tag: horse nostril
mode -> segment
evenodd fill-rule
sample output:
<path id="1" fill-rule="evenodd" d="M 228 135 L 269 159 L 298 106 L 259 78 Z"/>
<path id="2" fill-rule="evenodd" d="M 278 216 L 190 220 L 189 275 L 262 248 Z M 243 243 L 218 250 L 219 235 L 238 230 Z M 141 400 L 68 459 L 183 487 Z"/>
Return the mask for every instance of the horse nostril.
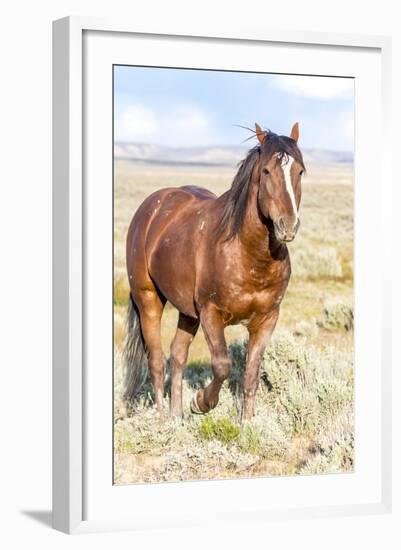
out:
<path id="1" fill-rule="evenodd" d="M 283 233 L 285 229 L 285 226 L 284 221 L 282 217 L 280 217 L 277 222 L 278 227 Z"/>

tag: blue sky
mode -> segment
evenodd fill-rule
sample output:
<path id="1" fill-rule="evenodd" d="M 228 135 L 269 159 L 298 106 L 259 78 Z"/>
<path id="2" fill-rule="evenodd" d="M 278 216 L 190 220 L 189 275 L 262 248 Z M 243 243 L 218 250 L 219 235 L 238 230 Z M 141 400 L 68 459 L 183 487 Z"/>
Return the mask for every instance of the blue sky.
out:
<path id="1" fill-rule="evenodd" d="M 345 151 L 353 151 L 354 115 L 354 84 L 352 79 L 339 78 L 190 70 L 115 66 L 114 73 L 115 141 L 153 143 L 174 147 L 191 146 L 238 145 L 250 135 L 247 131 L 234 126 L 238 124 L 253 127 L 254 122 L 277 133 L 288 135 L 294 122 L 300 122 L 300 143 L 301 147 Z"/>

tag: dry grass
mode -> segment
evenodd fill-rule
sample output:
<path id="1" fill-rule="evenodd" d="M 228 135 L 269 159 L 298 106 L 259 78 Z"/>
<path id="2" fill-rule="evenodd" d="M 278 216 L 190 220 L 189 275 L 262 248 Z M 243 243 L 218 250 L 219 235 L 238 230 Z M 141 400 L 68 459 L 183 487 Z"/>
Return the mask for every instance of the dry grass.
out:
<path id="1" fill-rule="evenodd" d="M 239 385 L 245 357 L 246 330 L 242 327 L 228 327 L 226 334 L 234 361 L 234 367 L 229 381 L 223 388 L 219 406 L 204 418 L 189 413 L 189 402 L 197 387 L 205 384 L 210 376 L 209 354 L 202 332 L 198 333 L 191 347 L 184 385 L 184 418 L 182 422 L 160 419 L 152 405 L 152 392 L 148 384 L 131 418 L 121 419 L 119 414 L 123 375 L 121 356 L 128 288 L 125 272 L 124 243 L 126 230 L 135 209 L 147 195 L 158 188 L 191 183 L 204 186 L 219 194 L 229 187 L 233 172 L 224 169 L 138 167 L 126 161 L 117 161 L 115 177 L 115 258 L 114 300 L 115 376 L 115 482 L 119 484 L 140 482 L 224 478 L 258 475 L 279 475 L 339 472 L 353 469 L 353 194 L 350 168 L 345 166 L 308 167 L 308 177 L 305 181 L 301 213 L 302 223 L 299 235 L 291 246 L 293 275 L 281 309 L 280 320 L 271 346 L 265 355 L 254 420 L 241 426 L 238 421 Z M 162 323 L 162 342 L 166 357 L 175 331 L 178 315 L 175 309 L 167 304 Z M 168 382 L 164 406 L 168 409 Z"/>

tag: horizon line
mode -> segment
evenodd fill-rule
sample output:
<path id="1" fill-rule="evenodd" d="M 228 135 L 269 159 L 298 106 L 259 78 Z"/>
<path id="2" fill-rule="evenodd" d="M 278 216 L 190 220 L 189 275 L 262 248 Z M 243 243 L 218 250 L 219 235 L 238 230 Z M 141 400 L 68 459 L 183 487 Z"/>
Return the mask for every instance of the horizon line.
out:
<path id="1" fill-rule="evenodd" d="M 199 145 L 188 146 L 184 145 L 180 146 L 174 146 L 166 145 L 155 142 L 131 141 L 118 140 L 114 140 L 112 145 L 134 145 L 157 146 L 162 148 L 171 149 L 182 149 L 186 150 L 193 149 L 202 149 L 218 147 L 219 148 L 240 148 L 246 150 L 251 149 L 245 145 L 241 144 L 221 144 Z M 315 147 L 309 146 L 311 147 L 302 147 L 302 150 L 307 151 L 320 151 L 330 153 L 345 153 L 354 155 L 354 149 L 331 149 Z"/>

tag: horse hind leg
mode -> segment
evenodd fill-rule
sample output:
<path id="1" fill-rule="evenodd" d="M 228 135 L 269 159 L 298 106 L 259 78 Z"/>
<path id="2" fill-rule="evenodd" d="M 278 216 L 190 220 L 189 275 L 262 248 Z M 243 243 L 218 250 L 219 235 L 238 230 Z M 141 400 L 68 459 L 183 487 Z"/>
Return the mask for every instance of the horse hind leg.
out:
<path id="1" fill-rule="evenodd" d="M 134 293 L 134 299 L 139 311 L 141 328 L 146 348 L 151 380 L 154 391 L 157 410 L 161 413 L 163 409 L 165 362 L 161 342 L 161 321 L 162 315 L 166 301 L 158 292 L 156 288 L 152 289 L 148 288 L 146 291 L 142 289 Z"/>
<path id="2" fill-rule="evenodd" d="M 173 417 L 181 417 L 183 413 L 182 404 L 182 383 L 183 371 L 186 364 L 190 345 L 199 327 L 199 319 L 192 318 L 180 313 L 176 333 L 171 345 L 171 354 L 170 358 L 171 374 L 171 388 L 170 415 Z"/>

